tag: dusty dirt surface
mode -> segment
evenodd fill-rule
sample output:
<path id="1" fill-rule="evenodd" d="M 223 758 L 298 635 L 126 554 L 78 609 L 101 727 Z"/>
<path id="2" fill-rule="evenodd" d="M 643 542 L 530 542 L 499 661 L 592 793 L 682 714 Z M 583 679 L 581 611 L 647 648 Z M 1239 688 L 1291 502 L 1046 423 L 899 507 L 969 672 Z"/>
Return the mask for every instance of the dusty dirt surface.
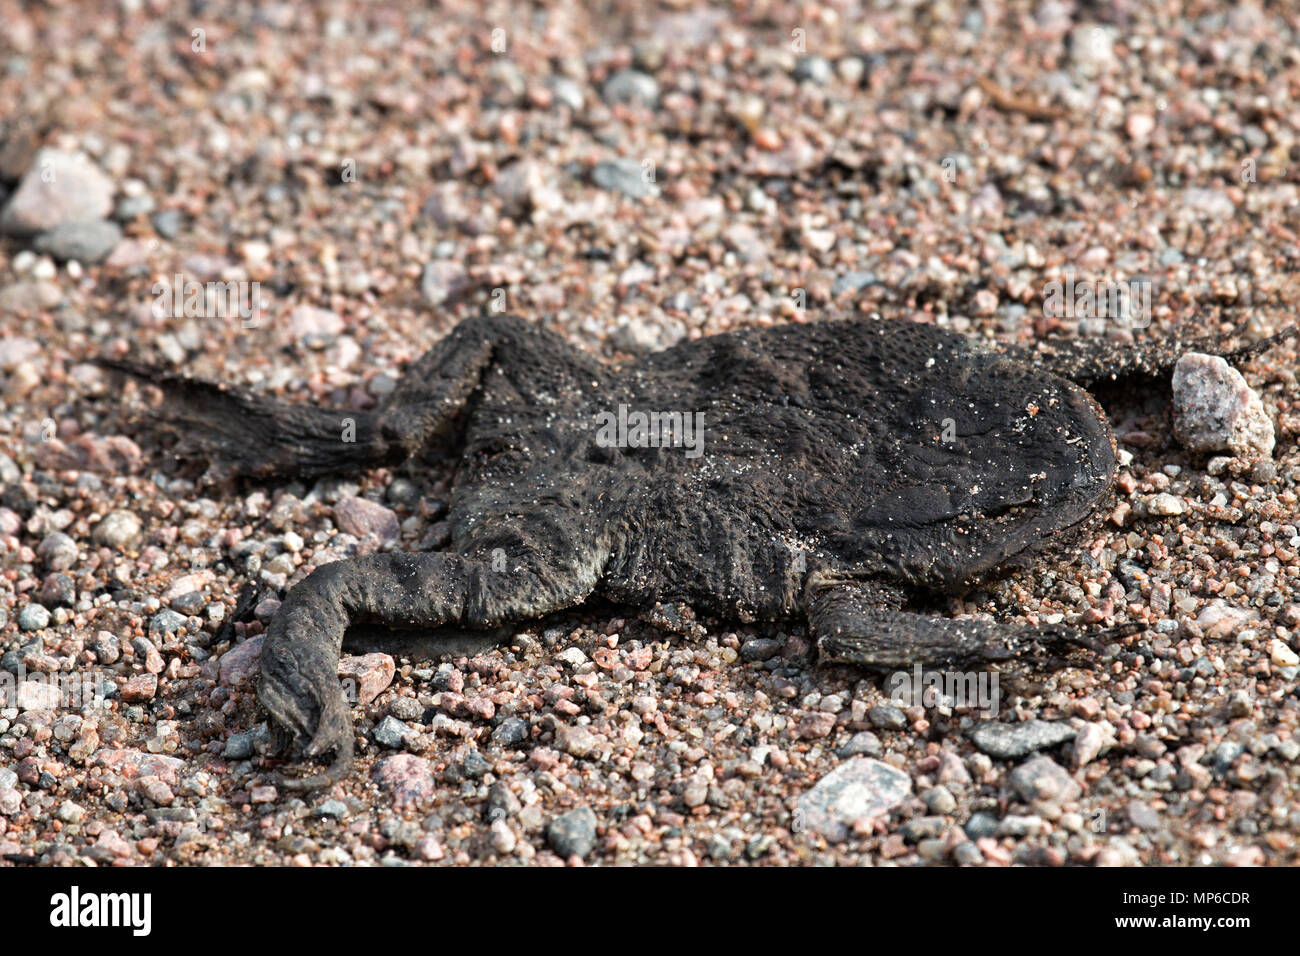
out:
<path id="1" fill-rule="evenodd" d="M 518 627 L 502 644 L 370 641 L 342 669 L 364 700 L 355 709 L 359 761 L 344 783 L 307 796 L 277 790 L 254 689 L 258 641 L 282 591 L 323 563 L 372 550 L 438 548 L 449 467 L 441 458 L 310 483 L 200 485 L 201 462 L 170 460 L 164 438 L 133 421 L 151 390 L 117 383 L 85 360 L 101 354 L 156 361 L 291 400 L 365 409 L 390 392 L 403 367 L 466 316 L 506 308 L 611 361 L 726 329 L 851 315 L 904 317 L 1010 343 L 1078 333 L 1079 320 L 1051 306 L 1052 282 L 1131 283 L 1151 296 L 1142 329 L 1103 317 L 1085 330 L 1123 340 L 1179 332 L 1260 337 L 1295 320 L 1300 129 L 1300 17 L 1292 4 L 1077 2 L 877 4 L 306 4 L 0 3 L 0 323 L 0 691 L 0 864 L 504 864 L 1285 865 L 1297 862 L 1299 481 L 1294 344 L 1242 366 L 1277 434 L 1271 457 L 1191 453 L 1175 439 L 1167 388 L 1102 390 L 1123 458 L 1114 508 L 1078 554 L 1044 558 L 940 610 L 1024 620 L 1147 626 L 1112 646 L 1097 666 L 1000 683 L 998 701 L 912 699 L 887 682 L 819 663 L 802 627 L 708 625 L 702 638 L 666 635 L 624 608 L 586 607 Z M 208 283 L 229 282 L 257 307 L 236 315 Z"/>

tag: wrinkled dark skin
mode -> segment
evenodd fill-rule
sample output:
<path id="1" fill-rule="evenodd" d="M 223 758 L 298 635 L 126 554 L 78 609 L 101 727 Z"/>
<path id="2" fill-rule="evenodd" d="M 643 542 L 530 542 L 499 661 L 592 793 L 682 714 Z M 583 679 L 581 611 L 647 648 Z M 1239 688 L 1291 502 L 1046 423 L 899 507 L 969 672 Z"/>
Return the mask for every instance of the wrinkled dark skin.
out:
<path id="1" fill-rule="evenodd" d="M 970 668 L 1094 644 L 1074 628 L 946 619 L 906 610 L 919 599 L 961 592 L 999 567 L 1056 543 L 1096 513 L 1109 496 L 1117 462 L 1113 435 L 1099 404 L 1079 385 L 1115 378 L 1159 378 L 1189 346 L 1212 351 L 1203 341 L 1119 347 L 1100 339 L 1064 340 L 1053 346 L 995 351 L 933 326 L 887 321 L 826 322 L 744 331 L 695 340 L 624 366 L 605 365 L 517 317 L 494 315 L 463 322 L 413 365 L 385 406 L 368 414 L 285 405 L 212 383 L 128 367 L 162 385 L 185 449 L 224 475 L 307 476 L 402 461 L 430 443 L 462 449 L 450 503 L 450 548 L 437 553 L 382 553 L 326 565 L 292 589 L 270 625 L 261 658 L 259 697 L 277 729 L 307 756 L 336 754 L 329 773 L 289 783 L 315 787 L 340 778 L 352 758 L 354 729 L 336 672 L 345 629 L 361 622 L 393 628 L 487 628 L 546 615 L 597 595 L 638 608 L 681 606 L 722 620 L 806 620 L 823 658 L 883 673 L 916 665 Z M 608 448 L 597 445 L 598 415 L 622 404 L 633 410 L 704 413 L 704 454 L 691 459 L 682 448 Z M 355 420 L 356 441 L 341 442 L 345 419 Z"/>

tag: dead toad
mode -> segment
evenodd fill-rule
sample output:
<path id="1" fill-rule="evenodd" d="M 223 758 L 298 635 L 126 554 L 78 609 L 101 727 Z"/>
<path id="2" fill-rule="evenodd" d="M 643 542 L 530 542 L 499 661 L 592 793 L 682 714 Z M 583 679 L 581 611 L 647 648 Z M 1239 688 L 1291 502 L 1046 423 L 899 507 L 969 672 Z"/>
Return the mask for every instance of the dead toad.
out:
<path id="1" fill-rule="evenodd" d="M 181 452 L 224 476 L 310 476 L 402 461 L 432 442 L 461 449 L 449 505 L 450 547 L 438 552 L 373 554 L 322 566 L 290 590 L 269 627 L 261 658 L 259 697 L 281 739 L 309 757 L 335 753 L 328 773 L 286 783 L 318 787 L 343 775 L 354 753 L 352 719 L 336 673 L 345 630 L 361 622 L 388 628 L 486 628 L 545 615 L 599 596 L 680 621 L 682 613 L 739 621 L 805 620 L 823 658 L 883 673 L 919 664 L 973 669 L 1029 654 L 1041 659 L 1094 643 L 1075 627 L 948 619 L 912 610 L 937 595 L 960 593 L 1001 566 L 1067 540 L 1064 536 L 1097 514 L 1111 492 L 1117 451 L 1105 413 L 1084 387 L 1102 380 L 1164 377 L 1189 343 L 1169 340 L 1125 347 L 1091 337 L 1021 348 L 989 347 L 935 326 L 895 321 L 849 320 L 747 330 L 697 339 L 626 365 L 605 365 L 519 317 L 491 315 L 462 322 L 408 369 L 390 399 L 372 413 L 281 404 L 238 389 L 124 363 L 105 362 L 159 384 L 168 398 L 160 414 L 178 428 Z M 696 454 L 679 440 L 698 422 Z M 1228 354 L 1237 359 L 1267 347 L 1275 338 Z M 610 416 L 624 419 L 611 442 Z M 647 436 L 645 421 L 668 427 Z"/>

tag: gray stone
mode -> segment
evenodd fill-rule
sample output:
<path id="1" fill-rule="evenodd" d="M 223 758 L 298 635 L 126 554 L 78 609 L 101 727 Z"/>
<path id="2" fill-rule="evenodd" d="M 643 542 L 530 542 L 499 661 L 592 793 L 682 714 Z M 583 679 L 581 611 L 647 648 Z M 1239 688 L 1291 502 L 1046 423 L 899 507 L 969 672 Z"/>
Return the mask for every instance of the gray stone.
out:
<path id="1" fill-rule="evenodd" d="M 745 856 L 752 861 L 757 860 L 766 855 L 776 842 L 776 838 L 770 834 L 762 834 L 752 837 L 745 845 Z"/>
<path id="2" fill-rule="evenodd" d="M 493 765 L 477 750 L 470 750 L 460 763 L 460 770 L 466 778 L 475 780 L 482 779 L 485 775 L 493 770 Z"/>
<path id="3" fill-rule="evenodd" d="M 109 631 L 98 631 L 95 636 L 91 645 L 99 662 L 103 664 L 113 664 L 121 657 L 120 639 Z"/>
<path id="4" fill-rule="evenodd" d="M 387 818 L 381 823 L 380 832 L 391 842 L 396 845 L 409 848 L 415 846 L 422 836 L 422 832 L 419 824 L 412 820 L 404 820 L 392 818 Z"/>
<path id="5" fill-rule="evenodd" d="M 385 498 L 391 503 L 408 507 L 415 506 L 422 496 L 422 490 L 419 485 L 404 478 L 395 478 L 385 491 Z"/>
<path id="6" fill-rule="evenodd" d="M 831 290 L 832 297 L 838 297 L 846 292 L 856 293 L 862 289 L 879 281 L 875 273 L 869 272 L 849 272 L 836 278 L 832 283 Z"/>
<path id="7" fill-rule="evenodd" d="M 223 753 L 223 757 L 228 760 L 243 760 L 251 758 L 254 752 L 255 732 L 245 732 L 232 735 L 227 739 Z"/>
<path id="8" fill-rule="evenodd" d="M 52 532 L 43 539 L 36 552 L 47 568 L 53 571 L 63 571 L 69 569 L 76 563 L 78 556 L 78 548 L 74 540 L 63 532 Z"/>
<path id="9" fill-rule="evenodd" d="M 991 814 L 983 812 L 978 812 L 971 815 L 963 828 L 968 837 L 973 840 L 996 835 L 999 828 L 999 820 Z"/>
<path id="10" fill-rule="evenodd" d="M 971 866 L 979 866 L 985 862 L 983 854 L 973 842 L 965 842 L 956 846 L 952 852 L 954 861 L 960 865 Z"/>
<path id="11" fill-rule="evenodd" d="M 489 823 L 515 816 L 522 808 L 522 804 L 518 797 L 512 792 L 506 783 L 499 781 L 491 786 L 483 811 L 484 819 Z"/>
<path id="12" fill-rule="evenodd" d="M 39 597 L 41 604 L 48 606 L 72 606 L 76 600 L 76 589 L 74 579 L 68 574 L 57 572 L 49 574 L 43 581 Z"/>
<path id="13" fill-rule="evenodd" d="M 602 160 L 592 169 L 592 181 L 600 188 L 621 193 L 635 199 L 653 198 L 659 195 L 659 187 L 649 179 L 641 162 L 634 159 Z"/>
<path id="14" fill-rule="evenodd" d="M 511 717 L 504 720 L 492 731 L 491 738 L 493 743 L 503 747 L 512 747 L 524 742 L 530 737 L 530 727 L 527 721 L 517 717 Z"/>
<path id="15" fill-rule="evenodd" d="M 908 719 L 901 709 L 893 705 L 884 704 L 873 707 L 868 711 L 868 718 L 875 727 L 887 730 L 904 730 L 908 725 Z"/>
<path id="16" fill-rule="evenodd" d="M 62 261 L 74 260 L 87 264 L 98 263 L 107 257 L 122 239 L 122 231 L 116 223 L 108 220 L 90 220 L 66 222 L 38 235 L 33 242 L 33 249 Z"/>
<path id="17" fill-rule="evenodd" d="M 1215 774 L 1221 777 L 1226 775 L 1232 768 L 1243 753 L 1245 748 L 1240 742 L 1229 740 L 1220 743 L 1214 753 L 1212 764 Z"/>
<path id="18" fill-rule="evenodd" d="M 422 719 L 424 712 L 424 707 L 416 699 L 409 697 L 398 697 L 389 705 L 389 713 L 395 718 L 402 721 L 413 721 Z"/>
<path id="19" fill-rule="evenodd" d="M 597 819 L 593 811 L 588 807 L 581 807 L 555 818 L 547 828 L 547 838 L 550 845 L 558 855 L 566 859 L 575 855 L 584 859 L 594 847 L 596 838 Z"/>
<path id="20" fill-rule="evenodd" d="M 405 723 L 391 716 L 385 716 L 374 729 L 373 736 L 376 741 L 382 745 L 394 749 L 401 749 L 405 744 L 406 740 L 414 734 L 413 729 Z"/>
<path id="21" fill-rule="evenodd" d="M 932 814 L 944 815 L 953 813 L 957 807 L 956 801 L 950 790 L 945 786 L 937 786 L 925 792 L 921 797 Z"/>
<path id="22" fill-rule="evenodd" d="M 175 635 L 188 624 L 185 617 L 169 609 L 164 609 L 152 616 L 149 626 L 149 634 L 154 637 Z"/>
<path id="23" fill-rule="evenodd" d="M 607 104 L 638 104 L 651 107 L 657 105 L 659 94 L 659 85 L 655 79 L 647 74 L 636 70 L 624 69 L 616 72 L 607 79 L 602 88 L 602 96 Z"/>
<path id="24" fill-rule="evenodd" d="M 169 605 L 176 612 L 186 615 L 199 615 L 207 604 L 206 600 L 200 591 L 191 591 L 184 594 L 179 595 L 172 600 Z"/>
<path id="25" fill-rule="evenodd" d="M 845 758 L 863 755 L 868 756 L 879 756 L 883 749 L 878 737 L 869 731 L 861 731 L 853 735 L 850 740 L 836 751 L 838 757 Z"/>
<path id="26" fill-rule="evenodd" d="M 733 860 L 739 855 L 739 848 L 730 833 L 725 831 L 712 834 L 707 849 L 709 857 L 716 862 L 725 863 Z"/>
<path id="27" fill-rule="evenodd" d="M 162 237 L 170 240 L 175 238 L 180 232 L 183 226 L 183 219 L 181 213 L 177 210 L 161 210 L 153 215 L 151 220 L 155 230 Z"/>
<path id="28" fill-rule="evenodd" d="M 1053 747 L 1074 738 L 1078 732 L 1066 722 L 1050 722 L 1038 720 L 1031 720 L 1013 724 L 994 722 L 980 724 L 970 734 L 972 740 L 981 751 L 995 758 L 1008 760 L 1017 759 L 1033 752 Z"/>
<path id="29" fill-rule="evenodd" d="M 344 819 L 348 814 L 348 809 L 346 804 L 340 800 L 335 799 L 325 801 L 312 810 L 312 815 L 319 818 L 338 819 Z"/>
<path id="30" fill-rule="evenodd" d="M 33 603 L 24 606 L 18 615 L 17 622 L 20 629 L 26 631 L 40 630 L 48 626 L 50 621 L 50 612 L 40 604 Z"/>
<path id="31" fill-rule="evenodd" d="M 1014 791 L 1027 803 L 1055 806 L 1077 799 L 1082 790 L 1065 769 L 1046 756 L 1037 756 L 1014 769 L 1010 776 L 1009 781 Z"/>
<path id="32" fill-rule="evenodd" d="M 865 757 L 856 757 L 847 761 L 825 776 L 810 790 L 800 798 L 795 813 L 794 829 L 818 833 L 834 843 L 846 839 L 855 821 L 883 816 L 907 799 L 912 789 L 911 779 L 907 774 L 878 760 Z"/>
<path id="33" fill-rule="evenodd" d="M 155 204 L 153 198 L 147 195 L 125 197 L 118 202 L 113 214 L 114 219 L 120 222 L 128 222 L 142 216 L 147 215 L 155 210 Z"/>

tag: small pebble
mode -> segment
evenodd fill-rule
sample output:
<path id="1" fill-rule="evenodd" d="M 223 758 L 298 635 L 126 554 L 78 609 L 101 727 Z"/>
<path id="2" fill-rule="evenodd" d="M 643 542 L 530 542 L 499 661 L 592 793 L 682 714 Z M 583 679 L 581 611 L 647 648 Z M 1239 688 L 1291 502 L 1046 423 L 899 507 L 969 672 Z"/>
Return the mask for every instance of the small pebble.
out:
<path id="1" fill-rule="evenodd" d="M 574 856 L 585 858 L 595 846 L 597 823 L 597 817 L 589 807 L 580 807 L 555 818 L 548 826 L 546 831 L 548 843 L 561 858 L 567 859 Z"/>

